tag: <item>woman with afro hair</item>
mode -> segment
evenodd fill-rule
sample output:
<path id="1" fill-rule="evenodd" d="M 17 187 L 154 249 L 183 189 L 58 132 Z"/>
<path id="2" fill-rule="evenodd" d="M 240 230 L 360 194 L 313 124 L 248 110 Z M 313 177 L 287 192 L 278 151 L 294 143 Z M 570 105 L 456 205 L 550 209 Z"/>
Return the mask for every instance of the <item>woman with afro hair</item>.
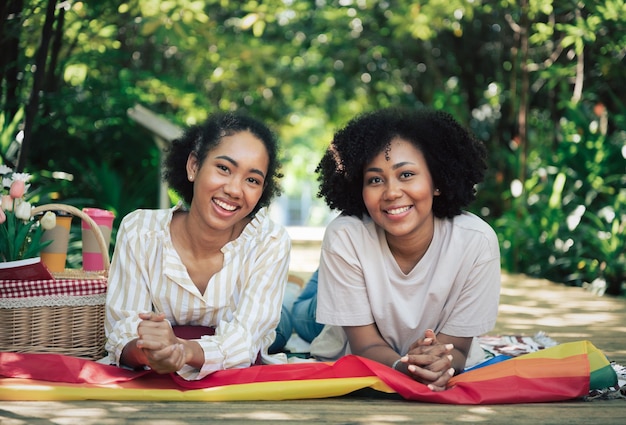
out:
<path id="1" fill-rule="evenodd" d="M 383 363 L 438 391 L 445 389 L 451 376 L 484 359 L 483 353 L 474 338 L 491 330 L 495 324 L 500 293 L 500 257 L 497 236 L 491 227 L 479 217 L 463 210 L 475 199 L 477 185 L 484 179 L 486 151 L 483 145 L 447 113 L 425 109 L 415 111 L 386 109 L 358 116 L 337 132 L 317 168 L 320 185 L 319 193 L 330 207 L 342 213 L 328 225 L 323 240 L 319 270 L 316 320 L 326 326 L 311 344 L 311 354 L 319 359 L 330 360 L 351 353 Z"/>
<path id="2" fill-rule="evenodd" d="M 265 125 L 248 116 L 231 113 L 216 113 L 201 125 L 191 127 L 182 137 L 173 141 L 165 162 L 164 177 L 184 201 L 169 209 L 134 211 L 125 217 L 120 226 L 109 275 L 105 326 L 107 338 L 106 347 L 109 363 L 132 368 L 148 367 L 159 373 L 177 373 L 185 379 L 200 379 L 218 370 L 247 367 L 260 360 L 271 363 L 287 361 L 285 355 L 269 356 L 268 349 L 275 340 L 288 273 L 290 242 L 286 229 L 270 220 L 266 207 L 280 191 L 278 181 L 280 177 L 277 140 Z M 289 322 L 288 337 L 292 328 Z"/>

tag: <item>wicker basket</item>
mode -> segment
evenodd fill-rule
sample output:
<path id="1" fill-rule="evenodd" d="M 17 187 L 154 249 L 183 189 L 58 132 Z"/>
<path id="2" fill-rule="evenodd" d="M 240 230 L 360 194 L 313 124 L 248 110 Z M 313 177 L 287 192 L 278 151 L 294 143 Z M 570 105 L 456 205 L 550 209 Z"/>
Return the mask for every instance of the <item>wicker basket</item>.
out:
<path id="1" fill-rule="evenodd" d="M 59 210 L 67 212 L 87 222 L 94 233 L 102 254 L 105 270 L 98 272 L 68 269 L 64 272 L 52 273 L 55 279 L 31 282 L 17 281 L 0 281 L 0 287 L 11 288 L 13 296 L 0 298 L 0 351 L 31 353 L 55 353 L 97 360 L 104 356 L 105 333 L 104 328 L 107 278 L 110 265 L 108 247 L 98 225 L 85 213 L 74 207 L 62 204 L 46 204 L 33 209 L 32 216 L 42 212 Z"/>

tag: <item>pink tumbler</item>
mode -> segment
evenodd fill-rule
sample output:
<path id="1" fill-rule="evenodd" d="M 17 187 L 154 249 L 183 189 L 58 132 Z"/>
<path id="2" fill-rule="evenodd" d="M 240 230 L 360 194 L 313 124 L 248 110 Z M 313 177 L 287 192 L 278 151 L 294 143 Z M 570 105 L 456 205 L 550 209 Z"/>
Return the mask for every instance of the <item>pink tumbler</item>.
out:
<path id="1" fill-rule="evenodd" d="M 95 236 L 88 222 L 82 220 L 82 241 L 83 269 L 86 271 L 100 271 L 104 270 L 103 254 Z M 100 229 L 107 247 L 109 247 L 110 243 L 113 221 L 116 216 L 110 211 L 94 208 L 83 208 L 82 211 L 90 217 L 97 224 Z M 109 255 L 108 251 L 105 255 Z"/>

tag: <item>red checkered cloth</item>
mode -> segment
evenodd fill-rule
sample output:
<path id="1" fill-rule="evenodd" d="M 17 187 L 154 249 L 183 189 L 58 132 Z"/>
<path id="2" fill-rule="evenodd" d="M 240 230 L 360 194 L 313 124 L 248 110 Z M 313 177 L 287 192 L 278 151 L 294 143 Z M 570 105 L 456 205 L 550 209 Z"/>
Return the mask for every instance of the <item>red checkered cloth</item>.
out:
<path id="1" fill-rule="evenodd" d="M 0 280 L 0 298 L 20 298 L 50 296 L 86 296 L 97 295 L 106 293 L 107 285 L 106 279 L 58 279 L 56 280 L 43 280 L 31 281 L 9 280 Z"/>

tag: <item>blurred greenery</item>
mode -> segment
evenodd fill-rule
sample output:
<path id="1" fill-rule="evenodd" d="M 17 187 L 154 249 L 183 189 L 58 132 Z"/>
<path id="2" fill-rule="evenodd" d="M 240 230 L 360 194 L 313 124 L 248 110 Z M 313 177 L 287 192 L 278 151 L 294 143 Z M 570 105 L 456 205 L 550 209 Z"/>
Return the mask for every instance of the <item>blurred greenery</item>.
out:
<path id="1" fill-rule="evenodd" d="M 492 224 L 500 236 L 503 270 L 540 276 L 571 285 L 588 286 L 598 293 L 625 294 L 626 158 L 626 66 L 626 3 L 622 0 L 583 2 L 571 0 L 309 0 L 168 0 L 95 1 L 7 0 L 0 7 L 0 151 L 3 163 L 34 174 L 41 202 L 55 201 L 111 209 L 117 222 L 132 209 L 158 207 L 160 153 L 152 135 L 126 113 L 139 103 L 181 127 L 198 122 L 215 110 L 245 110 L 271 124 L 283 142 L 285 198 L 295 203 L 310 197 L 299 224 L 324 225 L 329 216 L 316 194 L 313 170 L 334 131 L 358 113 L 391 105 L 426 106 L 449 111 L 486 143 L 490 153 L 490 170 L 472 210 Z M 73 250 L 70 265 L 78 257 Z"/>

